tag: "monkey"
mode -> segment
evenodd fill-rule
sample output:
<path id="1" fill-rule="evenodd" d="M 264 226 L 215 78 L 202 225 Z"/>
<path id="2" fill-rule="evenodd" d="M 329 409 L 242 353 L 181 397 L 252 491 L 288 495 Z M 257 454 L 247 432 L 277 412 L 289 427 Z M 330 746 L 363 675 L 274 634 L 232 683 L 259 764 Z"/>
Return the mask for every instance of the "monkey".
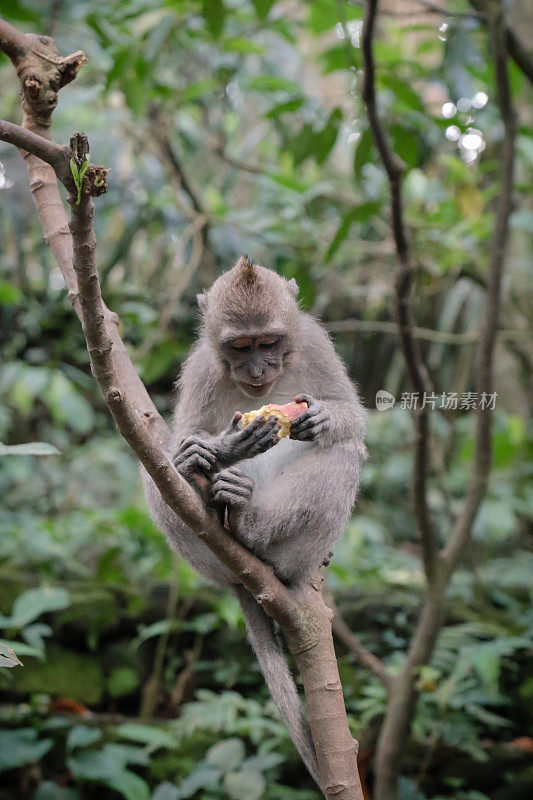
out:
<path id="1" fill-rule="evenodd" d="M 254 554 L 272 566 L 278 578 L 290 586 L 313 578 L 322 564 L 329 562 L 333 545 L 347 523 L 356 495 L 361 467 L 366 455 L 364 442 L 365 410 L 326 331 L 313 317 L 299 309 L 297 284 L 241 255 L 234 267 L 221 274 L 206 293 L 197 296 L 201 317 L 199 336 L 181 371 L 174 414 L 171 458 L 175 467 L 223 516 L 233 535 Z M 320 786 L 319 770 L 308 723 L 271 618 L 242 585 L 236 583 L 231 572 L 163 501 L 151 478 L 143 470 L 143 485 L 151 514 L 168 539 L 200 575 L 221 584 L 232 585 L 242 609 L 249 638 L 269 688 L 295 744 L 315 781 Z M 308 408 L 291 423 L 290 438 L 278 439 L 279 424 L 276 417 L 258 418 L 245 428 L 240 425 L 241 411 L 268 403 L 281 403 L 306 401 Z"/>

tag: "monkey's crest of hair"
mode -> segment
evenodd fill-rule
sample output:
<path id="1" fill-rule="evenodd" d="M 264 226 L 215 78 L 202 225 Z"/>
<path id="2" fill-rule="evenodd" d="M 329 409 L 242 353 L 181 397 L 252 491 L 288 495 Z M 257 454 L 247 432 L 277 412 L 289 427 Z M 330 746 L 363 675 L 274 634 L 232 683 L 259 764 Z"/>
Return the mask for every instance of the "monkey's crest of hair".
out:
<path id="1" fill-rule="evenodd" d="M 239 258 L 234 266 L 219 276 L 207 293 L 199 298 L 205 329 L 208 335 L 216 339 L 222 329 L 227 328 L 237 331 L 254 328 L 264 330 L 270 325 L 277 323 L 289 326 L 297 316 L 299 310 L 295 295 L 296 284 L 287 280 L 272 270 L 257 264 L 245 254 Z"/>
<path id="2" fill-rule="evenodd" d="M 245 254 L 239 258 L 235 265 L 235 269 L 237 273 L 235 281 L 237 285 L 241 283 L 245 285 L 251 286 L 255 284 L 258 278 L 258 277 L 255 267 L 255 262 Z"/>

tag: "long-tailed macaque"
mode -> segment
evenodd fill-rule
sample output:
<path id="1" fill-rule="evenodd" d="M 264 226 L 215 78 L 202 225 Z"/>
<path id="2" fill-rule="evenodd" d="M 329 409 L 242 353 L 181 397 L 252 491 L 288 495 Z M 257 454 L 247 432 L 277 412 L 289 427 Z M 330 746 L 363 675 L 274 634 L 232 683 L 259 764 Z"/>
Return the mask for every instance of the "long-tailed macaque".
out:
<path id="1" fill-rule="evenodd" d="M 364 412 L 355 390 L 326 332 L 312 317 L 298 309 L 296 284 L 242 256 L 234 267 L 220 276 L 207 293 L 198 297 L 202 320 L 199 338 L 183 368 L 179 382 L 179 396 L 174 415 L 174 450 L 172 454 L 175 468 L 225 513 L 232 533 L 257 556 L 272 565 L 279 578 L 290 585 L 307 579 L 325 562 L 348 519 L 355 497 L 364 454 Z M 248 634 L 273 698 L 285 720 L 293 740 L 315 780 L 319 783 L 318 767 L 308 725 L 294 683 L 270 618 L 241 585 L 234 586 L 245 618 Z M 148 504 L 155 519 L 173 545 L 201 575 L 223 584 L 235 584 L 232 574 L 163 501 L 146 472 L 143 477 Z M 239 425 L 240 413 L 267 403 L 285 403 L 305 400 L 309 408 L 291 423 L 290 438 L 278 439 L 279 422 L 273 417 L 255 420 L 244 429 Z"/>

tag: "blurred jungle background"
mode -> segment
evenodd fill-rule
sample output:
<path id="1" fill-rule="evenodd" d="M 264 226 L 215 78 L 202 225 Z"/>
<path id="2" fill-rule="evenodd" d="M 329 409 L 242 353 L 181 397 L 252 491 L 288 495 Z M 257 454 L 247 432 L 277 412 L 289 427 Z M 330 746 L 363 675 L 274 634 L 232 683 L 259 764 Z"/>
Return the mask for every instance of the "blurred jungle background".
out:
<path id="1" fill-rule="evenodd" d="M 299 282 L 301 302 L 327 325 L 369 410 L 367 462 L 356 512 L 329 568 L 328 586 L 348 628 L 393 670 L 402 666 L 424 585 L 409 494 L 413 441 L 412 416 L 399 400 L 410 387 L 394 327 L 393 284 L 396 267 L 386 176 L 372 142 L 360 94 L 362 5 L 344 0 L 304 2 L 261 0 L 27 0 L 4 0 L 1 15 L 24 31 L 52 34 L 64 54 L 83 48 L 90 59 L 74 83 L 63 90 L 54 118 L 53 138 L 64 143 L 75 129 L 89 133 L 94 161 L 111 167 L 109 193 L 97 201 L 98 258 L 105 300 L 119 314 L 131 355 L 161 412 L 170 415 L 174 381 L 196 332 L 196 295 L 243 252 Z M 13 647 L 25 666 L 0 670 L 0 797 L 39 800 L 179 800 L 318 800 L 271 701 L 250 650 L 235 599 L 202 581 L 169 549 L 147 515 L 133 455 L 117 434 L 89 371 L 85 342 L 36 218 L 23 162 L 13 147 L 0 146 L 0 439 L 9 446 L 0 459 L 0 637 Z M 404 745 L 400 800 L 520 800 L 533 792 L 532 738 L 533 678 L 526 668 L 533 644 L 531 526 L 533 507 L 530 412 L 532 396 L 531 269 L 533 131 L 530 84 L 520 68 L 509 59 L 514 104 L 519 115 L 515 194 L 497 350 L 493 472 L 466 557 L 451 583 L 445 623 L 431 662 L 420 670 L 410 736 Z M 474 2 L 390 2 L 383 2 L 375 48 L 379 106 L 394 147 L 406 164 L 405 211 L 418 269 L 414 299 L 418 338 L 436 390 L 465 398 L 474 388 L 474 350 L 481 321 L 502 135 L 485 27 Z M 433 458 L 429 503 L 442 541 L 461 502 L 472 456 L 474 413 L 467 400 L 456 408 L 431 412 Z M 342 640 L 336 642 L 350 723 L 361 744 L 360 764 L 371 797 L 374 746 L 386 704 L 386 691 Z M 13 67 L 0 57 L 0 117 L 20 122 L 20 99 Z M 525 44 L 533 40 L 530 4 L 514 3 L 508 19 Z M 393 409 L 375 410 L 375 394 L 382 388 L 398 399 Z"/>

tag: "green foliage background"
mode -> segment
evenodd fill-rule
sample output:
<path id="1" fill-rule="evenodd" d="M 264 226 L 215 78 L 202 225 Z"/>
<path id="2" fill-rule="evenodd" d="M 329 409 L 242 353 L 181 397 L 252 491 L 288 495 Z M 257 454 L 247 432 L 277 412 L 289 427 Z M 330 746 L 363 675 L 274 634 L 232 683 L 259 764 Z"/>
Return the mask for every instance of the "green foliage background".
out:
<path id="1" fill-rule="evenodd" d="M 299 281 L 302 303 L 328 325 L 370 411 L 366 465 L 359 505 L 330 567 L 329 586 L 354 633 L 390 665 L 402 664 L 424 585 L 409 502 L 412 432 L 409 411 L 373 411 L 376 390 L 409 391 L 397 340 L 382 323 L 391 322 L 395 258 L 389 226 L 386 177 L 373 147 L 359 96 L 361 6 L 335 0 L 283 3 L 266 0 L 156 0 L 6 2 L 1 14 L 21 29 L 53 34 L 64 54 L 84 47 L 90 62 L 63 93 L 54 118 L 54 139 L 64 141 L 79 128 L 90 135 L 93 162 L 110 166 L 110 192 L 96 202 L 99 261 L 106 301 L 119 313 L 132 356 L 162 413 L 170 413 L 174 379 L 195 334 L 197 293 L 243 252 Z M 84 341 L 34 213 L 23 162 L 2 144 L 0 179 L 0 440 L 8 445 L 41 444 L 0 453 L 0 627 L 25 666 L 0 670 L 0 798 L 168 800 L 312 800 L 316 797 L 263 685 L 234 599 L 201 581 L 168 549 L 146 513 L 133 458 L 115 432 L 90 375 Z M 526 670 L 533 637 L 531 524 L 533 503 L 530 425 L 532 347 L 525 332 L 531 315 L 531 109 L 526 80 L 511 64 L 512 86 L 520 117 L 516 199 L 502 310 L 503 335 L 498 350 L 493 474 L 465 564 L 453 581 L 445 626 L 431 664 L 423 668 L 402 783 L 402 799 L 519 800 L 533 785 L 528 724 L 533 702 L 533 683 Z M 499 178 L 497 157 L 502 136 L 484 30 L 474 18 L 386 17 L 377 45 L 379 103 L 395 148 L 406 163 L 405 209 L 419 271 L 415 300 L 418 326 L 440 332 L 441 340 L 421 341 L 438 392 L 472 392 L 474 347 L 483 307 L 483 286 Z M 430 504 L 443 542 L 461 501 L 472 453 L 472 411 L 433 412 L 434 449 Z M 362 764 L 370 760 L 386 699 L 382 687 L 339 645 L 340 667 L 351 724 L 362 745 Z M 0 59 L 1 117 L 20 121 L 19 97 L 12 66 Z M 478 150 L 466 150 L 464 134 L 478 136 Z M 462 343 L 445 343 L 449 334 L 466 334 Z M 446 102 L 456 109 L 452 119 L 442 116 Z M 458 1 L 448 6 L 463 13 L 470 7 Z"/>

